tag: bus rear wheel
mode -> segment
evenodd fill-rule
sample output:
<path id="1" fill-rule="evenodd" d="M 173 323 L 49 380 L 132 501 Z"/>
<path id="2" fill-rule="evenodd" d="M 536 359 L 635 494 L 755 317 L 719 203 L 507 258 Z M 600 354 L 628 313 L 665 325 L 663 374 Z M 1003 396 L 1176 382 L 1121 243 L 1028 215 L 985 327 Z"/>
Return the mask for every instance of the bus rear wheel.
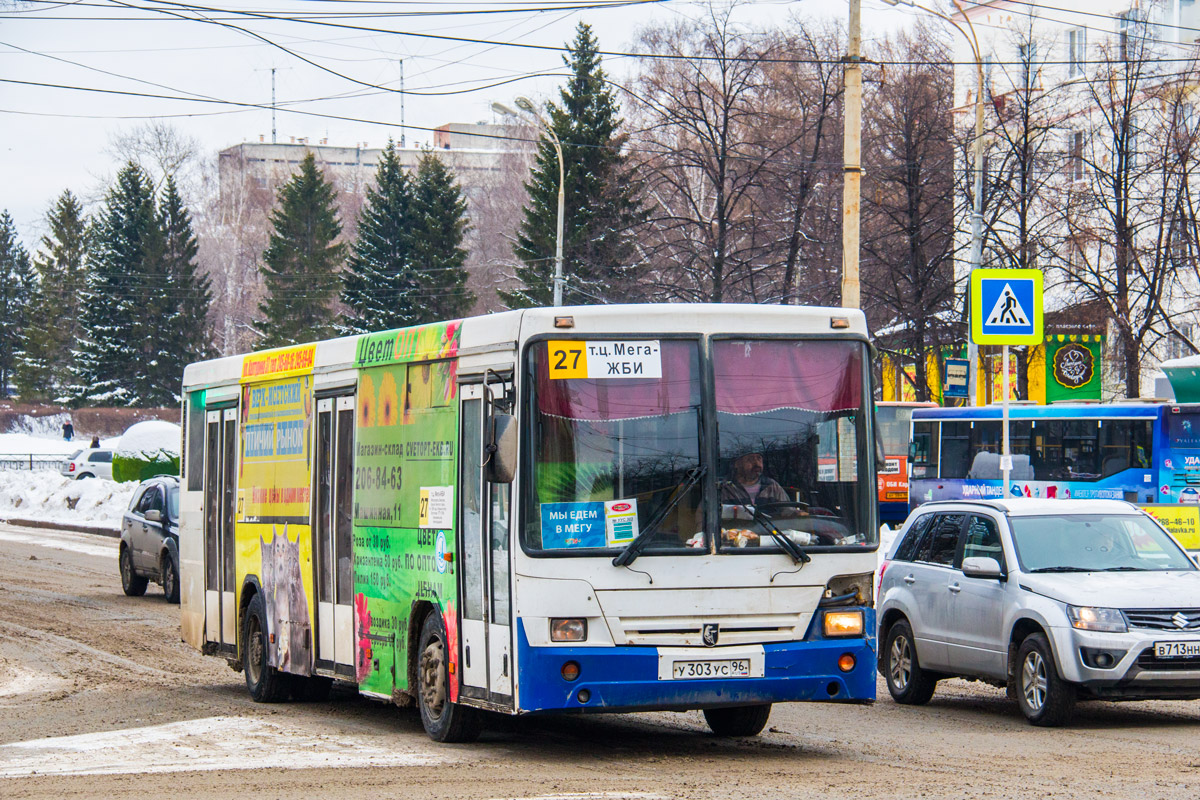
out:
<path id="1" fill-rule="evenodd" d="M 247 609 L 243 626 L 242 653 L 246 684 L 253 701 L 261 703 L 273 703 L 286 700 L 290 687 L 287 676 L 269 665 L 267 623 L 264 601 L 261 594 L 255 594 Z"/>
<path id="2" fill-rule="evenodd" d="M 449 701 L 448 649 L 447 638 L 439 614 L 434 612 L 427 615 L 422 626 L 417 653 L 417 700 L 423 726 L 428 735 L 435 741 L 451 743 L 474 741 L 480 734 L 482 723 L 480 711 Z"/>
<path id="3" fill-rule="evenodd" d="M 772 708 L 771 704 L 705 709 L 703 713 L 709 727 L 715 735 L 725 737 L 754 736 L 760 733 L 768 721 Z"/>

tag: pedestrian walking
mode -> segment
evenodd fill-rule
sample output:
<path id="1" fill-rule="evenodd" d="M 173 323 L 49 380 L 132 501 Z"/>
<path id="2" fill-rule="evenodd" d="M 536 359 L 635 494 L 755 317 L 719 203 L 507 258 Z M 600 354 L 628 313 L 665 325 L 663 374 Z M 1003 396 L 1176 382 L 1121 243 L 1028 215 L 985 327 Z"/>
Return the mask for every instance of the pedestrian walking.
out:
<path id="1" fill-rule="evenodd" d="M 62 424 L 63 437 L 65 441 L 72 441 L 74 434 L 74 428 L 72 423 L 69 419 Z"/>

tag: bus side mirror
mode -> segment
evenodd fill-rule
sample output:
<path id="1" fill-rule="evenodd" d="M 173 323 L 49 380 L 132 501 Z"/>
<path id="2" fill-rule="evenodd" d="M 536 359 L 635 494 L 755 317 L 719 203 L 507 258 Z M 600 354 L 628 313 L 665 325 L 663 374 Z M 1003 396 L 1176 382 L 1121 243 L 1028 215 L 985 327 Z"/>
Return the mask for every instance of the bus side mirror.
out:
<path id="1" fill-rule="evenodd" d="M 489 416 L 487 437 L 485 447 L 486 476 L 488 481 L 494 483 L 511 483 L 515 478 L 517 459 L 517 430 L 515 416 L 508 414 L 496 413 Z"/>
<path id="2" fill-rule="evenodd" d="M 874 428 L 875 451 L 876 469 L 880 468 L 885 464 L 887 459 L 882 434 L 877 424 Z"/>

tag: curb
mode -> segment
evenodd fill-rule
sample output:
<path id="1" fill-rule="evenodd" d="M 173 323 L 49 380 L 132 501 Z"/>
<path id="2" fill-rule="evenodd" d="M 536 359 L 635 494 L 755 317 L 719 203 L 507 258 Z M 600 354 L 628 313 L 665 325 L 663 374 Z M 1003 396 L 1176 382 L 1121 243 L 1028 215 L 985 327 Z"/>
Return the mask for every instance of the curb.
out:
<path id="1" fill-rule="evenodd" d="M 112 538 L 120 538 L 120 530 L 118 529 L 69 523 L 61 523 L 42 520 L 20 519 L 12 518 L 10 519 L 0 519 L 0 521 L 7 524 L 26 527 L 63 530 L 104 536 Z"/>

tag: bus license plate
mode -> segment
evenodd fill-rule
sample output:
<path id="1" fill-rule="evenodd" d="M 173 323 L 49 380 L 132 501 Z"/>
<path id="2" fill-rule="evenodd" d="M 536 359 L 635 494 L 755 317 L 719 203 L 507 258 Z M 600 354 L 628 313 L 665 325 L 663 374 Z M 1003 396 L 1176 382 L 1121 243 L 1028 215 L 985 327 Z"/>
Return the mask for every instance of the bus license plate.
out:
<path id="1" fill-rule="evenodd" d="M 1155 642 L 1155 658 L 1187 658 L 1200 657 L 1200 642 Z"/>
<path id="2" fill-rule="evenodd" d="M 677 661 L 673 663 L 673 679 L 733 678 L 749 677 L 751 673 L 750 659 L 729 659 L 727 660 Z"/>

